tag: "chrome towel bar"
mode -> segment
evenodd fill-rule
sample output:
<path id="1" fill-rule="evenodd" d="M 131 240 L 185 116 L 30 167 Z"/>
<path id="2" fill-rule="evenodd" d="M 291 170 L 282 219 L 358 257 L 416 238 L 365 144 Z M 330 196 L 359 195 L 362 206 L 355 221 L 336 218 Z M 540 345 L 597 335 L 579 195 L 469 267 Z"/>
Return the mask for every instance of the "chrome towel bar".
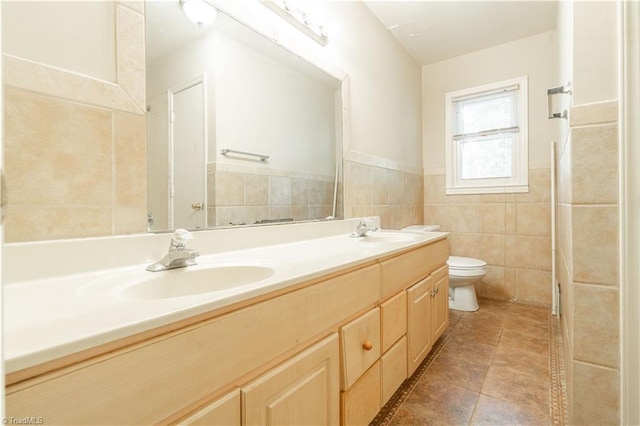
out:
<path id="1" fill-rule="evenodd" d="M 236 154 L 257 157 L 261 160 L 259 161 L 265 161 L 271 158 L 267 155 L 258 154 L 240 151 L 228 149 L 223 149 L 220 151 L 221 155 L 227 156 L 229 154 Z"/>

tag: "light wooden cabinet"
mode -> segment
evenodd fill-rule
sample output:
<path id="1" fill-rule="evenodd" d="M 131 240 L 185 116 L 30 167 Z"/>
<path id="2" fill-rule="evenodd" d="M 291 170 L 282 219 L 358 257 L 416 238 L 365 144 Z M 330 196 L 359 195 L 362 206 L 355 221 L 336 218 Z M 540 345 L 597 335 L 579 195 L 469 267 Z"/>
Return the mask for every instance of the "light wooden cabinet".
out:
<path id="1" fill-rule="evenodd" d="M 97 424 L 266 425 L 333 425 L 368 424 L 408 376 L 412 374 L 429 353 L 433 343 L 448 326 L 448 240 L 442 239 L 420 247 L 375 260 L 299 284 L 293 289 L 254 299 L 233 310 L 211 311 L 194 321 L 179 322 L 103 351 L 95 350 L 90 357 L 78 358 L 76 354 L 57 360 L 56 369 L 38 367 L 7 383 L 5 404 L 7 415 L 16 418 L 38 415 L 55 424 Z M 214 402 L 210 397 L 220 395 Z"/>
<path id="2" fill-rule="evenodd" d="M 360 426 L 369 424 L 379 411 L 382 406 L 381 401 L 381 376 L 380 361 L 378 361 L 348 390 L 342 393 L 342 408 L 341 425 L 347 426 L 348 425 Z"/>
<path id="3" fill-rule="evenodd" d="M 381 405 L 386 404 L 407 377 L 407 341 L 406 336 L 404 336 L 381 357 L 382 383 Z"/>
<path id="4" fill-rule="evenodd" d="M 206 406 L 177 424 L 181 426 L 241 426 L 240 390 L 236 389 Z"/>
<path id="5" fill-rule="evenodd" d="M 412 375 L 420 364 L 427 356 L 432 346 L 432 294 L 434 281 L 432 276 L 428 276 L 411 287 L 407 291 L 407 328 L 408 350 L 408 376 Z"/>
<path id="6" fill-rule="evenodd" d="M 432 274 L 434 278 L 433 303 L 432 325 L 433 333 L 432 338 L 433 344 L 440 337 L 449 325 L 449 285 L 448 266 L 445 265 Z"/>
<path id="7" fill-rule="evenodd" d="M 242 424 L 247 426 L 254 425 L 338 425 L 340 415 L 339 372 L 339 348 L 337 335 L 334 334 L 316 344 L 242 388 Z"/>

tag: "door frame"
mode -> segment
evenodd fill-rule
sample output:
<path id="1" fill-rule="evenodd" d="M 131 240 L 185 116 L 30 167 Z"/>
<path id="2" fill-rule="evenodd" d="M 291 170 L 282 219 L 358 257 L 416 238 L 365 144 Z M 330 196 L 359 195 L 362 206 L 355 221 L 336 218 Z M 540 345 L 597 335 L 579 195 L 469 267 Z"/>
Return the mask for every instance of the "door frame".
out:
<path id="1" fill-rule="evenodd" d="M 168 208 L 168 224 L 170 229 L 175 229 L 174 218 L 174 200 L 175 196 L 174 181 L 174 113 L 174 96 L 179 93 L 200 84 L 202 89 L 203 137 L 203 172 L 204 192 L 202 197 L 203 201 L 204 223 L 203 229 L 208 228 L 208 199 L 207 195 L 208 191 L 207 182 L 208 146 L 207 103 L 207 89 L 206 76 L 204 74 L 193 79 L 181 84 L 175 85 L 167 89 L 168 127 L 168 173 L 167 192 L 169 197 Z"/>

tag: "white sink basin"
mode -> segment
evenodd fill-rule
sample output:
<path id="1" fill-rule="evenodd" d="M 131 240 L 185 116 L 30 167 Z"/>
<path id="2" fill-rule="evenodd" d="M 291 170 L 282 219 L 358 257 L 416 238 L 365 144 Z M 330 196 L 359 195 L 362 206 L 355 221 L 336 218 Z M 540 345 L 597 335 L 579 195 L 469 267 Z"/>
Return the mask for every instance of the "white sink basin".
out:
<path id="1" fill-rule="evenodd" d="M 182 268 L 154 273 L 128 285 L 119 288 L 116 294 L 119 298 L 140 300 L 169 298 L 202 294 L 254 283 L 268 278 L 274 275 L 275 270 L 269 267 L 252 265 L 235 265 L 231 266 L 218 266 L 207 268 Z"/>
<path id="2" fill-rule="evenodd" d="M 371 232 L 359 239 L 360 242 L 365 243 L 375 243 L 379 244 L 390 243 L 404 243 L 418 241 L 422 239 L 422 235 L 414 233 L 402 232 L 377 231 L 375 232 Z"/>

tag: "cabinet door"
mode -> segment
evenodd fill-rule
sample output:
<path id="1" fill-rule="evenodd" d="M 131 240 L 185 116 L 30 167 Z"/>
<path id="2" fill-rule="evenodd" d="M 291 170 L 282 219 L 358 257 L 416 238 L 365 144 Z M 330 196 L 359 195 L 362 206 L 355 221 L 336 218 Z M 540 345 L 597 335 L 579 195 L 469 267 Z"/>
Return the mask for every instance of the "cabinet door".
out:
<path id="1" fill-rule="evenodd" d="M 449 297 L 448 290 L 449 284 L 448 267 L 445 265 L 433 274 L 435 282 L 434 285 L 433 310 L 433 331 L 432 342 L 435 342 L 442 334 L 449 325 Z"/>
<path id="2" fill-rule="evenodd" d="M 316 344 L 262 376 L 242 389 L 242 408 L 243 425 L 335 425 L 339 423 L 340 413 L 339 368 L 339 347 L 337 333 Z"/>
<path id="3" fill-rule="evenodd" d="M 180 426 L 213 426 L 218 425 L 223 426 L 240 426 L 241 422 L 240 415 L 240 391 L 237 389 L 218 399 L 179 423 Z"/>
<path id="4" fill-rule="evenodd" d="M 433 282 L 433 278 L 429 276 L 408 289 L 407 290 L 407 328 L 408 350 L 408 376 L 412 375 L 420 364 L 427 356 L 432 346 L 432 334 L 431 315 Z"/>

